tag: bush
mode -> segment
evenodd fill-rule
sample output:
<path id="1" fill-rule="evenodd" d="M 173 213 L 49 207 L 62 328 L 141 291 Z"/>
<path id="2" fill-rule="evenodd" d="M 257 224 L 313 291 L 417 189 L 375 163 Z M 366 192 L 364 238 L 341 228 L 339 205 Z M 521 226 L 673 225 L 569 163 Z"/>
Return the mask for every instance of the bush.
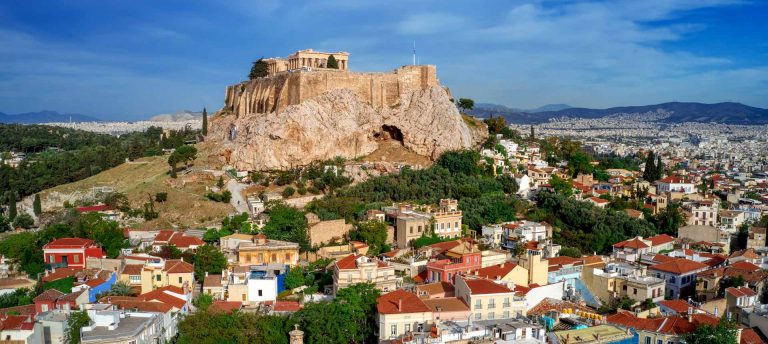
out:
<path id="1" fill-rule="evenodd" d="M 304 195 L 307 193 L 307 189 L 303 187 L 302 187 L 297 190 L 298 194 L 303 196 Z"/>
<path id="2" fill-rule="evenodd" d="M 292 187 L 288 186 L 282 192 L 282 196 L 286 198 L 291 197 L 295 192 L 295 191 Z"/>
<path id="3" fill-rule="evenodd" d="M 165 192 L 157 192 L 155 196 L 155 201 L 161 203 L 163 203 L 167 201 L 167 193 Z"/>
<path id="4" fill-rule="evenodd" d="M 320 193 L 320 190 L 314 186 L 310 186 L 307 190 L 309 193 L 316 195 Z"/>

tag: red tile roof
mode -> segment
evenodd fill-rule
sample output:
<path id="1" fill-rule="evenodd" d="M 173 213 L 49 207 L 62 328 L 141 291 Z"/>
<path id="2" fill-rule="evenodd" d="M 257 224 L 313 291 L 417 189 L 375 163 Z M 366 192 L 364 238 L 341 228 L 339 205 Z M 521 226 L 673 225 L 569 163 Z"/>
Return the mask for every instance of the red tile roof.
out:
<path id="1" fill-rule="evenodd" d="M 140 275 L 143 268 L 143 265 L 139 264 L 126 264 L 123 269 L 122 274 L 129 275 Z"/>
<path id="2" fill-rule="evenodd" d="M 12 312 L 17 313 L 25 316 L 30 315 L 34 316 L 36 312 L 35 306 L 33 303 L 28 305 L 9 307 L 0 309 L 0 316 L 5 316 Z"/>
<path id="3" fill-rule="evenodd" d="M 510 293 L 513 291 L 505 286 L 486 279 L 467 279 L 465 281 L 470 290 L 471 293 L 477 295 L 505 293 Z"/>
<path id="4" fill-rule="evenodd" d="M 48 289 L 37 296 L 32 300 L 35 302 L 55 302 L 60 297 L 64 295 L 65 294 L 56 289 Z"/>
<path id="5" fill-rule="evenodd" d="M 649 269 L 667 272 L 680 275 L 696 271 L 697 270 L 708 268 L 708 266 L 702 263 L 697 262 L 683 258 L 679 258 L 669 261 L 650 266 Z"/>
<path id="6" fill-rule="evenodd" d="M 182 233 L 175 233 L 171 238 L 169 243 L 179 248 L 187 248 L 195 246 L 201 246 L 205 244 L 205 242 L 199 238 L 192 236 L 187 236 Z"/>
<path id="7" fill-rule="evenodd" d="M 302 307 L 298 301 L 289 301 L 277 300 L 272 307 L 272 311 L 275 312 L 295 312 L 299 311 Z"/>
<path id="8" fill-rule="evenodd" d="M 672 242 L 674 242 L 675 238 L 666 234 L 662 234 L 654 236 L 647 238 L 647 239 L 651 241 L 652 245 L 653 246 L 657 246 Z"/>
<path id="9" fill-rule="evenodd" d="M 84 248 L 95 244 L 94 240 L 79 238 L 62 238 L 49 242 L 48 244 L 44 245 L 44 249 L 52 249 L 75 248 Z"/>
<path id="10" fill-rule="evenodd" d="M 74 276 L 77 272 L 83 270 L 79 268 L 78 269 L 72 268 L 60 268 L 55 270 L 56 271 L 42 277 L 43 282 L 49 282 L 72 276 Z"/>
<path id="11" fill-rule="evenodd" d="M 609 203 L 609 201 L 598 197 L 590 197 L 589 200 L 595 203 L 600 204 L 604 204 Z M 598 190 L 597 193 L 600 193 L 601 190 Z M 607 194 L 607 191 L 606 192 Z"/>
<path id="12" fill-rule="evenodd" d="M 761 270 L 760 267 L 752 263 L 744 261 L 739 261 L 728 266 L 728 268 L 747 271 L 757 271 Z"/>
<path id="13" fill-rule="evenodd" d="M 194 266 L 179 259 L 172 260 L 166 260 L 163 270 L 169 273 L 194 273 Z"/>
<path id="14" fill-rule="evenodd" d="M 136 309 L 140 311 L 151 312 L 156 312 L 167 313 L 173 309 L 172 305 L 161 302 L 144 301 L 141 297 L 125 297 L 106 296 L 99 300 L 99 303 L 116 305 L 119 309 Z"/>
<path id="15" fill-rule="evenodd" d="M 763 340 L 760 336 L 754 329 L 748 328 L 749 329 L 744 329 L 741 334 L 740 344 L 763 344 L 767 343 L 767 342 Z"/>
<path id="16" fill-rule="evenodd" d="M 730 287 L 725 290 L 726 293 L 738 298 L 741 297 L 747 297 L 756 296 L 757 294 L 756 292 L 749 288 L 743 287 L 734 288 L 736 287 Z"/>
<path id="17" fill-rule="evenodd" d="M 234 311 L 242 308 L 242 303 L 238 301 L 227 301 L 215 300 L 209 308 L 210 311 L 215 312 L 221 312 L 230 313 Z"/>
<path id="18" fill-rule="evenodd" d="M 687 302 L 683 300 L 679 299 L 674 299 L 672 300 L 664 300 L 657 302 L 661 305 L 671 309 L 679 314 L 688 314 L 688 308 L 692 306 Z"/>
<path id="19" fill-rule="evenodd" d="M 97 278 L 89 280 L 84 284 L 91 288 L 94 288 L 106 282 L 106 280 L 100 278 Z"/>
<path id="20" fill-rule="evenodd" d="M 615 248 L 626 248 L 637 249 L 646 248 L 650 247 L 650 246 L 638 238 L 636 237 L 631 239 L 630 239 L 617 243 L 612 246 Z"/>
<path id="21" fill-rule="evenodd" d="M 377 300 L 377 311 L 381 314 L 392 314 L 415 313 L 430 312 L 430 310 L 423 302 L 423 301 L 414 294 L 401 289 L 380 296 Z"/>
<path id="22" fill-rule="evenodd" d="M 175 232 L 171 230 L 161 230 L 156 236 L 154 240 L 156 242 L 168 242 L 171 237 Z"/>
<path id="23" fill-rule="evenodd" d="M 479 269 L 472 273 L 476 275 L 484 278 L 491 279 L 500 279 L 504 277 L 512 271 L 512 270 L 519 265 L 510 262 L 494 265 Z"/>
<path id="24" fill-rule="evenodd" d="M 699 326 L 703 324 L 712 325 L 716 325 L 719 319 L 707 314 L 695 314 L 691 315 L 691 321 L 684 317 L 676 316 L 664 317 L 649 319 L 635 317 L 631 312 L 621 312 L 616 314 L 608 316 L 607 321 L 608 323 L 630 328 L 652 332 L 661 333 L 669 335 L 681 335 L 693 332 Z"/>
<path id="25" fill-rule="evenodd" d="M 357 265 L 356 261 L 359 256 L 355 254 L 351 254 L 335 262 L 336 267 L 343 270 L 346 269 L 356 269 Z"/>

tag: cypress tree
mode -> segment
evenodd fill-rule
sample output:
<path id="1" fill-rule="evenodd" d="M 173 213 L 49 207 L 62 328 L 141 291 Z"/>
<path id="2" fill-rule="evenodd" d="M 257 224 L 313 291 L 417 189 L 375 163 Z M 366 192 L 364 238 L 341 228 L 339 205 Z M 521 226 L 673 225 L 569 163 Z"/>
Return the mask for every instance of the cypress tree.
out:
<path id="1" fill-rule="evenodd" d="M 268 68 L 267 63 L 263 61 L 264 60 L 260 58 L 260 59 L 253 63 L 252 67 L 249 74 L 249 79 L 252 80 L 257 78 L 264 77 L 268 75 Z"/>
<path id="2" fill-rule="evenodd" d="M 39 194 L 35 194 L 34 200 L 33 203 L 33 209 L 34 213 L 36 216 L 40 216 L 42 213 L 41 201 L 40 196 Z"/>
<path id="3" fill-rule="evenodd" d="M 339 68 L 338 63 L 338 62 L 333 55 L 330 55 L 326 63 L 326 68 L 337 69 Z"/>
<path id="4" fill-rule="evenodd" d="M 643 178 L 647 181 L 652 183 L 658 178 L 655 178 L 657 171 L 655 164 L 655 156 L 653 151 L 649 151 L 646 161 L 645 168 L 643 174 Z"/>
<path id="5" fill-rule="evenodd" d="M 8 204 L 9 208 L 9 214 L 8 218 L 11 220 L 15 219 L 17 215 L 16 197 L 15 192 L 11 191 L 9 194 Z"/>
<path id="6" fill-rule="evenodd" d="M 660 156 L 657 157 L 656 168 L 656 178 L 657 180 L 663 178 L 665 168 Z"/>
<path id="7" fill-rule="evenodd" d="M 207 110 L 208 109 L 204 108 L 203 113 L 202 133 L 203 136 L 207 136 L 208 130 L 208 117 Z"/>

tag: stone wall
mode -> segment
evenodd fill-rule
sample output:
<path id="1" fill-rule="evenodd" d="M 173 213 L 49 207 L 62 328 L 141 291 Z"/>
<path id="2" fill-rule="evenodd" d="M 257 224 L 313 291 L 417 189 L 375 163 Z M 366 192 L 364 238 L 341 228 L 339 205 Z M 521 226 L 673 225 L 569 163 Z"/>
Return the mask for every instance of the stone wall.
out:
<path id="1" fill-rule="evenodd" d="M 335 238 L 338 242 L 349 233 L 353 226 L 350 224 L 346 224 L 344 219 L 337 219 L 339 220 L 322 221 L 309 225 L 308 234 L 310 242 L 310 246 L 317 246 L 322 244 L 332 242 Z"/>
<path id="2" fill-rule="evenodd" d="M 436 73 L 436 67 L 431 64 L 421 66 L 404 66 L 387 73 L 362 73 L 331 70 L 297 71 L 281 73 L 229 86 L 226 89 L 224 111 L 230 111 L 239 116 L 245 114 L 279 112 L 291 105 L 296 105 L 306 100 L 314 98 L 330 90 L 343 88 L 352 90 L 360 100 L 376 109 L 399 106 L 403 95 L 440 85 Z"/>

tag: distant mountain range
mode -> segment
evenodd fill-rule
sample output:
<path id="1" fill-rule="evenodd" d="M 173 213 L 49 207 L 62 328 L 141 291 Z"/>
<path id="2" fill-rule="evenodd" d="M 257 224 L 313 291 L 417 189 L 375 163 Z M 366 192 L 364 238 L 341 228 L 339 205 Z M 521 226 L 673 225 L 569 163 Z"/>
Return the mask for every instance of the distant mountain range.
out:
<path id="1" fill-rule="evenodd" d="M 71 122 L 86 122 L 101 121 L 100 119 L 82 114 L 62 114 L 55 111 L 43 110 L 44 111 L 15 114 L 7 114 L 0 112 L 0 123 L 39 124 L 37 123 L 58 122 L 69 122 L 71 118 Z"/>
<path id="2" fill-rule="evenodd" d="M 151 117 L 149 121 L 163 121 L 182 122 L 186 121 L 202 119 L 202 112 L 194 112 L 187 110 L 183 110 L 174 114 L 162 114 Z"/>
<path id="3" fill-rule="evenodd" d="M 569 107 L 553 110 L 535 111 L 519 111 L 499 105 L 480 103 L 470 112 L 477 117 L 486 118 L 493 116 L 504 116 L 509 123 L 528 124 L 542 123 L 555 118 L 600 118 L 612 115 L 623 114 L 643 115 L 649 113 L 654 113 L 661 109 L 672 114 L 660 121 L 664 123 L 680 123 L 684 122 L 717 123 L 749 125 L 757 125 L 768 124 L 768 109 L 753 107 L 738 103 L 728 102 L 712 104 L 707 104 L 691 102 L 670 102 L 654 105 L 617 107 L 602 109 L 576 108 Z M 552 106 L 568 106 L 563 104 L 554 104 L 538 108 L 542 109 Z"/>
<path id="4" fill-rule="evenodd" d="M 549 104 L 533 109 L 524 109 L 510 108 L 506 106 L 502 105 L 487 103 L 478 103 L 475 107 L 476 109 L 480 108 L 481 109 L 492 111 L 493 110 L 509 112 L 537 113 L 551 111 L 557 111 L 565 109 L 572 108 L 573 107 L 566 104 Z"/>

